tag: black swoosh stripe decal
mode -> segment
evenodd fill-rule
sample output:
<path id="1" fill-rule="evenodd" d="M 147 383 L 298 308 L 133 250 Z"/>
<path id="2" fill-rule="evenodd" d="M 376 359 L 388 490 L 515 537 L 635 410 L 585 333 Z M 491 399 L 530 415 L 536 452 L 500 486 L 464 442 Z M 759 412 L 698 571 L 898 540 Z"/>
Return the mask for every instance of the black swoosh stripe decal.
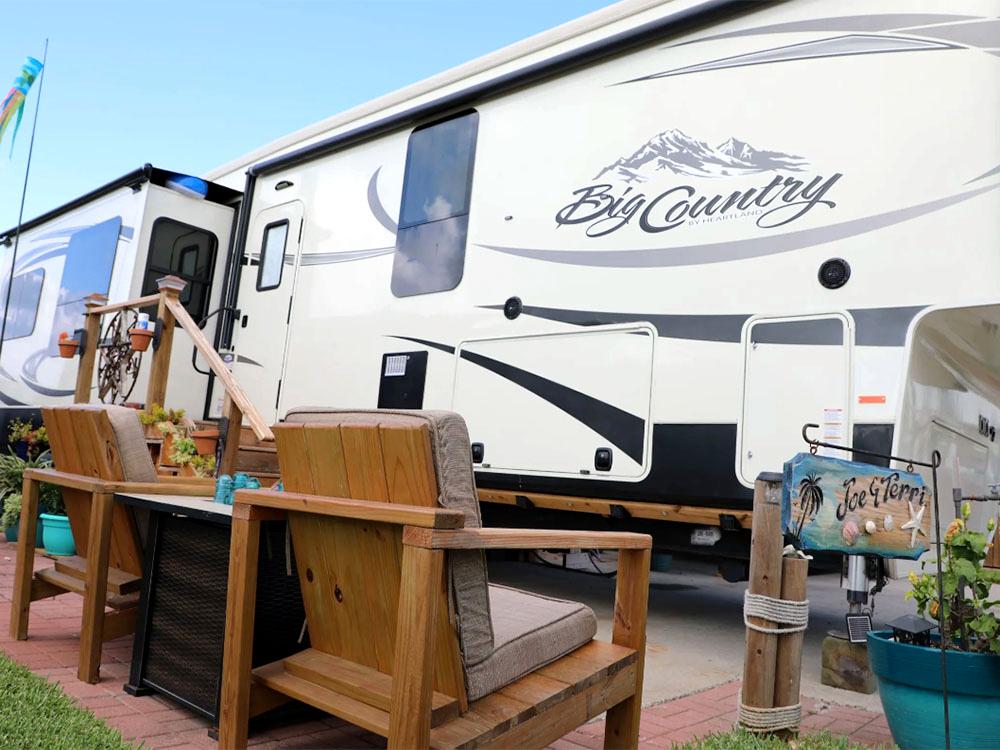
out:
<path id="1" fill-rule="evenodd" d="M 460 357 L 506 379 L 538 396 L 601 435 L 641 466 L 643 458 L 645 431 L 645 421 L 639 417 L 579 391 L 525 370 L 471 351 L 462 351 Z M 391 336 L 395 338 L 421 344 L 451 354 L 455 354 L 455 348 L 444 344 L 405 336 Z"/>
<path id="2" fill-rule="evenodd" d="M 522 312 L 530 316 L 581 326 L 591 326 L 638 322 L 647 322 L 653 325 L 660 336 L 678 339 L 732 343 L 741 342 L 742 329 L 751 314 L 709 314 L 705 315 L 629 313 L 577 310 L 523 305 Z M 926 305 L 885 308 L 853 309 L 849 311 L 856 321 L 855 344 L 859 346 L 904 346 L 909 323 Z M 797 338 L 777 343 L 820 345 L 831 342 L 824 339 L 804 341 Z M 481 309 L 502 310 L 504 305 L 482 305 Z"/>

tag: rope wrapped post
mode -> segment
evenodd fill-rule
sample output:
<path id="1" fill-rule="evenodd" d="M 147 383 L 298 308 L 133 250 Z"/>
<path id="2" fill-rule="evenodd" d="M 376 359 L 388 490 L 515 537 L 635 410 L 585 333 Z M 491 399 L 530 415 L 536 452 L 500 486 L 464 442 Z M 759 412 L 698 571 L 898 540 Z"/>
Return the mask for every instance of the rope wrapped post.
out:
<path id="1" fill-rule="evenodd" d="M 804 627 L 800 631 L 784 635 L 779 638 L 776 658 L 774 706 L 798 706 L 800 702 L 800 690 L 802 651 L 805 632 Z M 781 599 L 787 602 L 803 602 L 807 606 L 806 596 L 808 567 L 809 563 L 807 559 L 796 557 L 784 557 L 782 570 Z M 786 727 L 778 732 L 779 736 L 789 740 L 798 734 L 798 717 L 794 727 Z M 807 609 L 804 616 L 808 617 Z"/>
<path id="2" fill-rule="evenodd" d="M 751 547 L 749 574 L 748 595 L 777 599 L 781 592 L 782 551 L 784 546 L 781 519 L 781 492 L 782 474 L 762 472 L 756 479 L 754 489 Z M 775 670 L 778 635 L 767 631 L 777 628 L 777 622 L 754 615 L 745 617 L 747 627 L 744 669 L 741 698 L 741 705 L 753 709 L 769 709 L 774 708 Z M 749 729 L 755 729 L 744 720 L 748 718 L 741 709 L 739 722 Z"/>
<path id="3" fill-rule="evenodd" d="M 799 696 L 802 642 L 808 621 L 808 601 L 805 597 L 808 560 L 797 556 L 784 557 L 784 552 L 795 553 L 792 548 L 783 549 L 783 532 L 781 518 L 781 474 L 761 473 L 755 484 L 749 585 L 744 597 L 744 621 L 747 628 L 747 637 L 743 684 L 738 704 L 738 723 L 749 731 L 775 733 L 787 737 L 796 735 L 801 718 Z"/>

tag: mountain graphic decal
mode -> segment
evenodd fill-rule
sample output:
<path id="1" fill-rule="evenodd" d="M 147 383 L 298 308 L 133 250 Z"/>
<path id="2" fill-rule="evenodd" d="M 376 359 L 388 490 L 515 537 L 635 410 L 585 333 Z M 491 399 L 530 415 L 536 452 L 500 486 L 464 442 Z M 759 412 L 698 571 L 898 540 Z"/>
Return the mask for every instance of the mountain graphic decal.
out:
<path id="1" fill-rule="evenodd" d="M 747 143 L 732 137 L 715 147 L 687 135 L 678 129 L 671 129 L 656 135 L 630 156 L 621 158 L 600 171 L 594 179 L 606 176 L 627 182 L 644 182 L 662 173 L 713 178 L 745 175 L 771 171 L 802 171 L 809 166 L 806 160 L 798 156 L 775 151 L 759 150 Z"/>

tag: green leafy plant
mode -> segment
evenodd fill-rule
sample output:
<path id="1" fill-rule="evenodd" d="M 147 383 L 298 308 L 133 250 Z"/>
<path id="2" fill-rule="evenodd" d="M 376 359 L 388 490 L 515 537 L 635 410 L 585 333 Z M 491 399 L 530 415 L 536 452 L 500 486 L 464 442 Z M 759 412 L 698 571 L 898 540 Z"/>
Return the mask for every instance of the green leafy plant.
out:
<path id="1" fill-rule="evenodd" d="M 2 513 L 0 513 L 0 530 L 5 531 L 18 523 L 21 511 L 21 492 L 7 494 L 3 499 L 2 506 Z"/>
<path id="2" fill-rule="evenodd" d="M 25 421 L 15 418 L 10 424 L 8 430 L 8 444 L 12 445 L 22 443 L 26 446 L 26 452 L 29 457 L 36 457 L 49 449 L 49 441 L 46 426 L 35 428 L 30 421 Z"/>
<path id="3" fill-rule="evenodd" d="M 24 469 L 29 468 L 52 468 L 51 454 L 47 451 L 34 457 L 25 460 L 12 453 L 0 455 L 0 499 L 6 500 L 9 495 L 14 494 L 20 495 L 22 491 Z M 43 511 L 53 514 L 65 514 L 65 508 L 59 487 L 41 482 L 39 504 Z"/>
<path id="4" fill-rule="evenodd" d="M 214 475 L 216 464 L 215 455 L 209 455 L 202 456 L 198 454 L 195 442 L 191 437 L 179 436 L 174 438 L 172 451 L 170 457 L 174 464 L 180 467 L 189 465 L 198 477 L 210 477 Z"/>
<path id="5" fill-rule="evenodd" d="M 182 424 L 185 416 L 185 409 L 165 409 L 162 405 L 156 404 L 152 404 L 150 408 L 139 412 L 140 422 L 145 426 L 158 425 L 165 423 L 173 425 L 178 425 Z"/>
<path id="6" fill-rule="evenodd" d="M 972 510 L 968 502 L 962 506 L 961 516 L 950 523 L 944 536 L 942 548 L 942 579 L 943 601 L 940 601 L 936 574 L 911 572 L 909 578 L 912 588 L 904 596 L 915 601 L 918 613 L 942 622 L 942 637 L 949 648 L 967 651 L 1000 653 L 1000 613 L 997 609 L 1000 600 L 990 599 L 992 585 L 1000 582 L 1000 570 L 986 569 L 983 564 L 990 550 L 986 534 L 968 529 L 967 522 Z M 995 521 L 990 518 L 986 531 L 994 531 Z M 921 563 L 922 570 L 926 569 L 927 561 Z"/>

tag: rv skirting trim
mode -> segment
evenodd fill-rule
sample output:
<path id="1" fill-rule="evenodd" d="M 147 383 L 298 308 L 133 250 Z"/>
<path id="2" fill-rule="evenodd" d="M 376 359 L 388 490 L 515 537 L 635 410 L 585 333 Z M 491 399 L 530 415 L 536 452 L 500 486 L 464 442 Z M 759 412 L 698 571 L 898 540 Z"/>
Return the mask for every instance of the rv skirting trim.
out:
<path id="1" fill-rule="evenodd" d="M 770 708 L 763 708 L 747 706 L 743 703 L 741 690 L 738 700 L 738 724 L 748 731 L 758 733 L 770 733 L 784 729 L 797 729 L 801 721 L 801 702 L 790 706 Z"/>
<path id="2" fill-rule="evenodd" d="M 785 600 L 752 593 L 745 591 L 744 600 L 744 620 L 746 627 L 762 633 L 780 635 L 804 631 L 808 623 L 809 600 L 799 601 Z M 749 617 L 760 618 L 789 626 L 784 628 L 759 626 L 750 622 Z"/>

